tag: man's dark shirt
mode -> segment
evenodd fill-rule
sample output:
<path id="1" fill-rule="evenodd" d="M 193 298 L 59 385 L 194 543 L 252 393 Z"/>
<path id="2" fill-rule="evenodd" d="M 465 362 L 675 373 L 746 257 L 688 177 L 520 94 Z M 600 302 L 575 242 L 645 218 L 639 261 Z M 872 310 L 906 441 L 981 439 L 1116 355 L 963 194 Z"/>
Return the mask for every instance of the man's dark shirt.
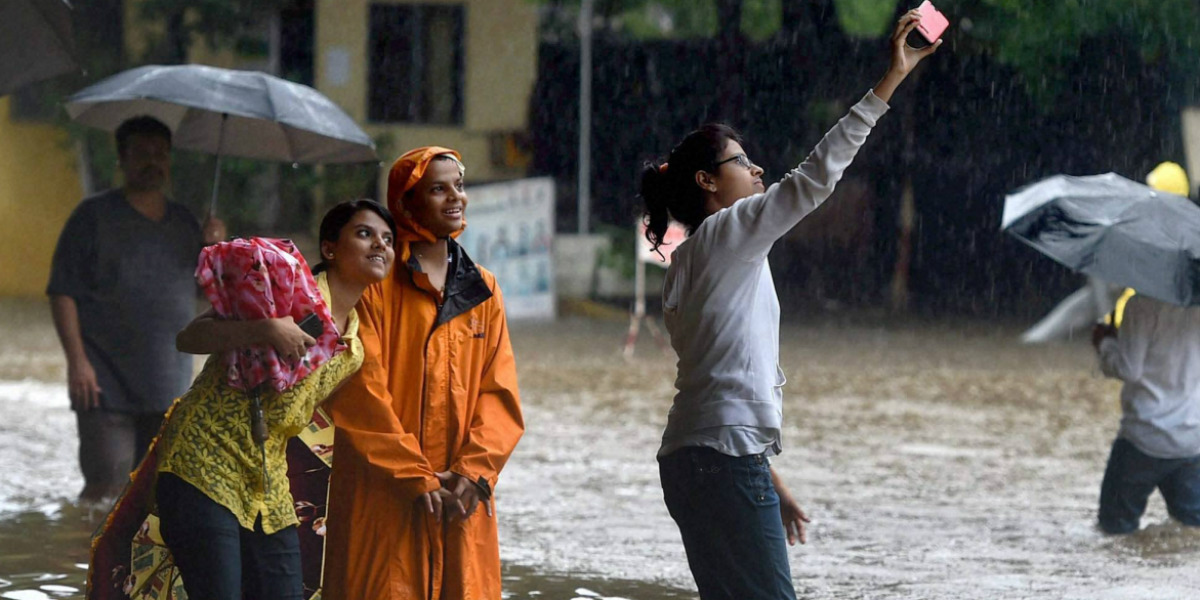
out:
<path id="1" fill-rule="evenodd" d="M 203 240 L 197 221 L 184 206 L 168 202 L 165 217 L 156 223 L 143 215 L 128 203 L 118 188 L 84 199 L 71 215 L 62 232 L 55 251 L 47 294 L 69 296 L 76 302 L 84 346 L 102 391 L 101 408 L 126 413 L 162 413 L 188 387 L 192 374 L 192 358 L 175 350 L 175 335 L 193 319 L 196 309 L 196 286 L 193 275 Z"/>

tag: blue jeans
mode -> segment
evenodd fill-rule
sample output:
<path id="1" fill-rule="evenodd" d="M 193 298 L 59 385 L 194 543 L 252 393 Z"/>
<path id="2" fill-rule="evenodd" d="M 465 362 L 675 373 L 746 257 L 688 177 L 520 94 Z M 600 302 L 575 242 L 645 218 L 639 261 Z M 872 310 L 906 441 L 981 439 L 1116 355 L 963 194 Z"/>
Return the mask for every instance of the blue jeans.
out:
<path id="1" fill-rule="evenodd" d="M 269 535 L 264 533 L 260 521 L 253 531 L 244 529 L 231 511 L 213 501 L 196 488 L 170 473 L 161 473 L 158 478 L 156 493 L 161 532 L 183 579 L 187 594 L 191 600 L 231 600 L 254 599 L 303 600 L 303 586 L 298 535 L 294 526 Z"/>
<path id="2" fill-rule="evenodd" d="M 1119 438 L 1114 441 L 1101 487 L 1099 514 L 1099 523 L 1104 532 L 1116 534 L 1133 532 L 1139 528 L 1140 517 L 1144 514 L 1149 497 L 1156 488 L 1161 492 L 1171 516 L 1186 525 L 1200 527 L 1200 455 L 1182 459 L 1163 459 L 1146 455 L 1125 439 Z"/>
<path id="3" fill-rule="evenodd" d="M 780 501 L 772 482 L 767 457 L 760 455 L 733 457 L 703 447 L 685 447 L 659 459 L 660 476 L 667 508 L 679 527 L 691 570 L 702 600 L 794 600 L 796 596 L 790 577 L 785 533 L 780 512 Z"/>

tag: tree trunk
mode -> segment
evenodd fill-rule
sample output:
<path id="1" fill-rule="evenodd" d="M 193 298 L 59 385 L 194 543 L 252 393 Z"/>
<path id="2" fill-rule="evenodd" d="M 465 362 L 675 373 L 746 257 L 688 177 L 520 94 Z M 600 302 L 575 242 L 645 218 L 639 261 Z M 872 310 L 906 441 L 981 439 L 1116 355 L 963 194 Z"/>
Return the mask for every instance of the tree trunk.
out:
<path id="1" fill-rule="evenodd" d="M 780 32 L 784 39 L 794 42 L 804 39 L 810 39 L 819 43 L 831 35 L 842 36 L 841 29 L 837 21 L 836 8 L 833 0 L 794 0 L 782 2 L 782 18 Z"/>
<path id="2" fill-rule="evenodd" d="M 742 116 L 743 79 L 742 72 L 745 65 L 743 39 L 740 28 L 743 0 L 717 0 L 718 31 L 716 40 L 718 53 L 717 66 L 719 77 L 717 105 L 717 112 L 720 118 L 729 121 L 736 121 Z"/>
<path id="3" fill-rule="evenodd" d="M 834 0 L 783 1 L 782 22 L 779 35 L 781 40 L 792 49 L 792 65 L 799 77 L 805 82 L 803 99 L 806 105 L 814 96 L 823 96 L 828 90 L 835 89 L 835 83 L 842 74 L 837 66 L 845 62 L 850 43 L 838 22 Z"/>
<path id="4" fill-rule="evenodd" d="M 63 77 L 65 81 L 77 89 L 122 70 L 128 63 L 125 54 L 124 9 L 122 0 L 91 0 L 73 3 L 72 24 L 76 47 L 76 56 L 86 72 L 81 76 Z M 93 131 L 85 132 L 76 129 L 71 132 L 81 190 L 86 197 L 111 184 L 114 162 L 106 151 L 111 143 L 110 139 L 103 139 L 103 148 L 97 142 L 98 134 Z"/>
<path id="5" fill-rule="evenodd" d="M 72 145 L 75 154 L 77 171 L 79 178 L 82 195 L 85 198 L 97 193 L 98 189 L 95 181 L 96 177 L 93 169 L 91 153 L 86 138 L 80 137 L 75 139 Z"/>
<path id="6" fill-rule="evenodd" d="M 165 52 L 164 63 L 169 64 L 186 64 L 188 48 L 190 44 L 189 33 L 185 23 L 186 9 L 181 7 L 167 19 L 166 27 Z"/>
<path id="7" fill-rule="evenodd" d="M 916 220 L 916 213 L 911 175 L 906 172 L 903 176 L 903 181 L 897 231 L 898 240 L 896 257 L 890 289 L 890 300 L 889 305 L 892 311 L 898 313 L 906 313 L 910 306 L 909 284 L 912 252 L 912 235 Z"/>
<path id="8" fill-rule="evenodd" d="M 912 102 L 902 102 L 903 108 L 899 115 L 903 146 L 898 167 L 898 171 L 903 179 L 897 226 L 897 242 L 896 257 L 890 289 L 890 307 L 895 312 L 907 312 L 910 307 L 910 277 L 914 240 L 914 230 L 919 219 L 919 209 L 916 205 L 911 173 L 913 168 L 915 147 L 914 107 Z M 906 86 L 910 88 L 917 86 L 921 78 L 919 69 L 907 78 Z M 897 4 L 894 21 L 906 12 L 905 4 Z"/>

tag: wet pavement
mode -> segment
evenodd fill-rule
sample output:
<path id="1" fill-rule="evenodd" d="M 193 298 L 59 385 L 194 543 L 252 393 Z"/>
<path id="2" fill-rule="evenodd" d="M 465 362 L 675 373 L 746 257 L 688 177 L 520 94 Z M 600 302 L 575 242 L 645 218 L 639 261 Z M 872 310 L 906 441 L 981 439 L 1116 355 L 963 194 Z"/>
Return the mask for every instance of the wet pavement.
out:
<path id="1" fill-rule="evenodd" d="M 1019 327 L 978 322 L 886 323 L 878 317 L 833 315 L 784 325 L 781 360 L 786 373 L 784 451 L 774 464 L 813 520 L 807 546 L 791 549 L 793 579 L 802 598 L 993 599 L 997 598 L 1182 599 L 1200 598 L 1200 532 L 1171 523 L 1159 496 L 1153 496 L 1142 532 L 1126 537 L 1105 537 L 1093 526 L 1099 482 L 1118 417 L 1117 383 L 1100 377 L 1086 342 L 1028 347 L 1015 342 Z M 673 361 L 644 339 L 631 362 L 619 355 L 626 325 L 622 322 L 567 318 L 552 324 L 512 325 L 528 431 L 497 486 L 506 593 L 509 598 L 621 598 L 650 600 L 695 597 L 679 537 L 662 503 L 654 455 L 672 393 Z M 0 331 L 9 342 L 0 354 L 0 464 L 0 599 L 81 598 L 89 536 L 103 512 L 71 503 L 82 483 L 74 460 L 78 445 L 64 387 L 65 370 L 44 302 L 0 301 Z"/>

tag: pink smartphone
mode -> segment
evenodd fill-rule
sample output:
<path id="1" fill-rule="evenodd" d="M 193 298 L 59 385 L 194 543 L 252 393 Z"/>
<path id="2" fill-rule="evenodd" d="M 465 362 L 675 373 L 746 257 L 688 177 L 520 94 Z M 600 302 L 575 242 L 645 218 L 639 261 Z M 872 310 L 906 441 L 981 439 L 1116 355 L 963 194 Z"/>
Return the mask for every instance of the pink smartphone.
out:
<path id="1" fill-rule="evenodd" d="M 916 28 L 926 40 L 931 44 L 938 40 L 949 26 L 949 21 L 941 12 L 937 10 L 929 0 L 926 0 L 917 8 L 921 18 Z"/>

